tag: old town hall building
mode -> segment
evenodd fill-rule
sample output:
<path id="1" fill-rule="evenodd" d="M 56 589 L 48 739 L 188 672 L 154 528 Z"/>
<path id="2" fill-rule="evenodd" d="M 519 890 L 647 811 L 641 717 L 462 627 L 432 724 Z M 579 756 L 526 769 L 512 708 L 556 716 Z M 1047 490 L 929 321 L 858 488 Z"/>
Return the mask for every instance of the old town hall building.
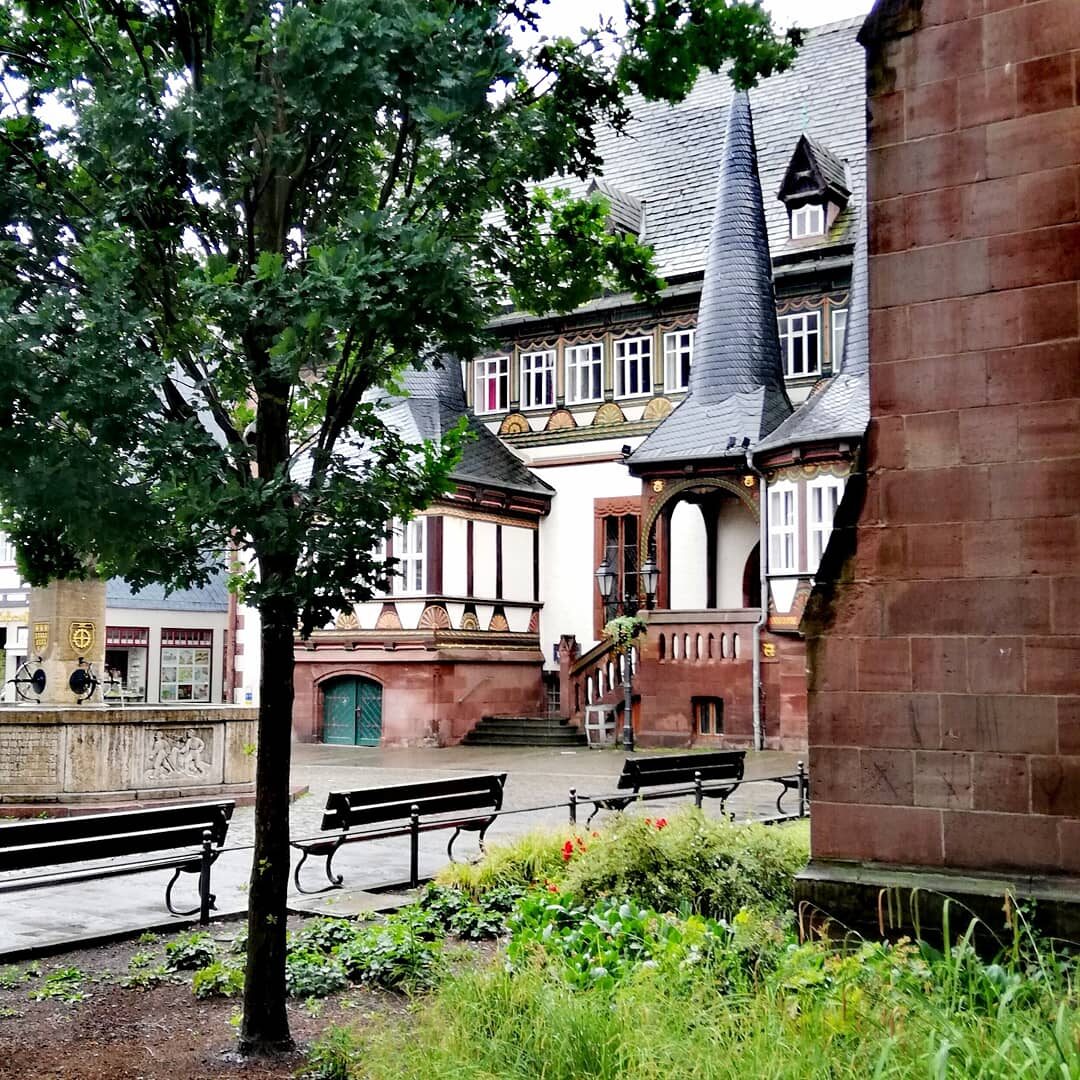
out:
<path id="1" fill-rule="evenodd" d="M 389 403 L 389 422 L 413 440 L 436 438 L 464 414 L 475 435 L 454 475 L 454 492 L 393 532 L 388 546 L 402 570 L 392 593 L 341 615 L 296 648 L 296 737 L 338 743 L 454 743 L 467 737 L 485 716 L 518 717 L 521 736 L 549 738 L 548 715 L 581 723 L 586 705 L 622 702 L 621 675 L 600 630 L 613 611 L 639 607 L 650 627 L 635 656 L 633 724 L 641 745 L 806 745 L 805 649 L 797 628 L 843 487 L 867 424 L 864 314 L 857 296 L 865 183 L 864 61 L 855 20 L 811 31 L 792 69 L 736 96 L 727 77 L 704 74 L 679 106 L 640 102 L 628 135 L 603 140 L 604 174 L 586 188 L 607 198 L 612 228 L 631 232 L 651 244 L 665 287 L 655 308 L 626 295 L 602 295 L 567 316 L 502 315 L 491 327 L 496 347 L 468 363 L 407 375 L 408 396 Z M 234 695 L 257 694 L 257 639 L 250 614 L 239 632 Z M 601 562 L 614 574 L 613 598 L 604 604 L 595 580 Z"/>

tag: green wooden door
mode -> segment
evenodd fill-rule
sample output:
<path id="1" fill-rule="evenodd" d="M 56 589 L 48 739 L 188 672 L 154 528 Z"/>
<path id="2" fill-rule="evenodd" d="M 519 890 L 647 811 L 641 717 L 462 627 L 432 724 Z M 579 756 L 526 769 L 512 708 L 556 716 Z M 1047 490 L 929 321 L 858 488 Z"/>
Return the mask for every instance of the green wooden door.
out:
<path id="1" fill-rule="evenodd" d="M 381 740 L 381 685 L 366 679 L 344 678 L 328 684 L 324 690 L 323 741 L 329 744 L 378 746 Z"/>

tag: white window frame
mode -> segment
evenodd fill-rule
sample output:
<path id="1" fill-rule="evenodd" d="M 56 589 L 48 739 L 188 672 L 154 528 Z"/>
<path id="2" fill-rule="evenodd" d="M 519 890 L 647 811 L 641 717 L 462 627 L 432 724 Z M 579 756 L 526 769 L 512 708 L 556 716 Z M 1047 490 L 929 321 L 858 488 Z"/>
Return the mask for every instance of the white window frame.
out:
<path id="1" fill-rule="evenodd" d="M 474 360 L 474 391 L 473 400 L 474 412 L 478 415 L 488 415 L 505 412 L 508 407 L 509 391 L 509 355 L 502 355 Z M 493 384 L 495 388 L 495 405 L 489 405 L 490 397 L 489 389 Z"/>
<path id="2" fill-rule="evenodd" d="M 809 482 L 807 486 L 807 544 L 809 569 L 812 574 L 817 570 L 832 531 L 836 511 L 842 498 L 846 479 L 832 476 L 824 476 Z"/>
<path id="3" fill-rule="evenodd" d="M 652 336 L 636 336 L 617 340 L 614 344 L 616 379 L 616 396 L 621 397 L 648 396 L 652 391 L 652 375 L 653 341 Z"/>
<path id="4" fill-rule="evenodd" d="M 520 352 L 520 403 L 522 409 L 529 409 L 551 407 L 555 405 L 556 381 L 556 352 L 551 350 Z"/>
<path id="5" fill-rule="evenodd" d="M 848 308 L 833 307 L 830 314 L 831 348 L 831 355 L 832 369 L 834 373 L 841 370 L 843 355 L 843 347 L 846 334 L 848 312 Z"/>
<path id="6" fill-rule="evenodd" d="M 566 400 L 568 404 L 578 404 L 602 400 L 604 379 L 603 364 L 603 342 L 598 342 L 569 346 L 565 350 L 566 382 Z"/>
<path id="7" fill-rule="evenodd" d="M 426 574 L 427 557 L 426 516 L 420 515 L 407 522 L 394 522 L 393 547 L 393 554 L 397 561 L 397 579 L 394 586 L 394 596 L 425 595 L 427 587 Z"/>
<path id="8" fill-rule="evenodd" d="M 791 211 L 790 224 L 790 235 L 792 239 L 799 239 L 811 236 L 824 235 L 826 218 L 825 207 L 822 203 L 808 203 Z"/>
<path id="9" fill-rule="evenodd" d="M 676 391 L 688 389 L 690 372 L 692 368 L 695 339 L 695 329 L 666 332 L 663 336 L 664 362 L 664 387 L 666 391 Z M 683 378 L 684 360 L 685 364 L 686 378 Z"/>
<path id="10" fill-rule="evenodd" d="M 821 371 L 821 320 L 822 312 L 818 309 L 787 314 L 778 318 L 778 324 L 782 358 L 786 378 L 795 379 L 820 375 Z M 803 370 L 799 371 L 794 370 L 797 344 L 801 344 Z M 809 344 L 812 338 L 815 344 L 815 358 L 813 368 L 809 364 Z"/>
<path id="11" fill-rule="evenodd" d="M 798 546 L 799 528 L 798 485 L 789 481 L 780 481 L 769 486 L 767 492 L 768 506 L 769 559 L 768 568 L 769 574 L 798 572 L 799 555 Z"/>
<path id="12" fill-rule="evenodd" d="M 0 566 L 9 566 L 14 565 L 16 561 L 15 546 L 5 534 L 0 533 Z"/>

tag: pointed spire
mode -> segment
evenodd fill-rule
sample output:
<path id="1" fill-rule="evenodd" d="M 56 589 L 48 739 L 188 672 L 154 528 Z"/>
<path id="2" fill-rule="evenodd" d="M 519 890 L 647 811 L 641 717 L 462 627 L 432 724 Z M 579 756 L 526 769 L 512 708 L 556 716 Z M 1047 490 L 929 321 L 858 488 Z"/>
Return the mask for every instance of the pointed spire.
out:
<path id="1" fill-rule="evenodd" d="M 784 391 L 771 265 L 749 99 L 744 91 L 734 96 L 729 110 L 717 205 L 710 236 L 689 390 L 702 402 L 710 403 L 763 388 L 783 401 L 778 420 L 791 411 Z M 760 429 L 751 433 L 755 439 L 767 432 Z"/>
<path id="2" fill-rule="evenodd" d="M 710 235 L 696 331 L 693 362 L 687 396 L 626 461 L 632 469 L 655 462 L 685 461 L 740 456 L 776 428 L 793 411 L 784 385 L 771 266 L 749 100 L 744 91 L 735 95 L 729 108 L 716 211 Z"/>

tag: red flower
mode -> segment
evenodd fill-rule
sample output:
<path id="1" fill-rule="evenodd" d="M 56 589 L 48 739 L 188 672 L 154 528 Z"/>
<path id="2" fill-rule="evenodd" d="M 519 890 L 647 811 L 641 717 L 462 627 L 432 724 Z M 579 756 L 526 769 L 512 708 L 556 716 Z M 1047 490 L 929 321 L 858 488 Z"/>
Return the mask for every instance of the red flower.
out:
<path id="1" fill-rule="evenodd" d="M 558 886 L 552 883 L 548 883 L 547 887 L 547 891 L 551 893 L 557 894 L 559 891 Z"/>
<path id="2" fill-rule="evenodd" d="M 652 819 L 648 817 L 644 818 L 644 822 L 647 826 L 652 824 Z"/>
<path id="3" fill-rule="evenodd" d="M 661 818 L 656 820 L 656 829 L 660 830 L 667 826 L 668 823 L 666 818 Z"/>
<path id="4" fill-rule="evenodd" d="M 600 834 L 596 831 L 592 831 L 591 833 L 591 837 L 594 838 L 599 838 Z"/>
<path id="5" fill-rule="evenodd" d="M 562 849 L 562 856 L 565 861 L 570 861 L 573 855 L 574 845 L 572 840 L 567 840 Z"/>

